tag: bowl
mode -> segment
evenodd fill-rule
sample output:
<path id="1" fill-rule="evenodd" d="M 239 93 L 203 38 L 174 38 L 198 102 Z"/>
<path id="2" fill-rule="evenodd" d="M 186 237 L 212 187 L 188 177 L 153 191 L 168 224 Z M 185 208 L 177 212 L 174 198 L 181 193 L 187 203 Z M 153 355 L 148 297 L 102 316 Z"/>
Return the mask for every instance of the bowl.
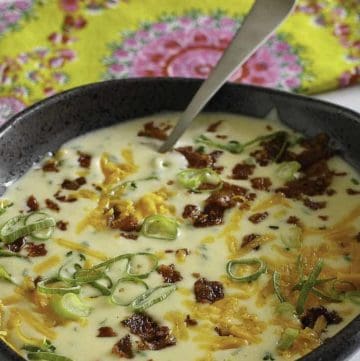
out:
<path id="1" fill-rule="evenodd" d="M 146 116 L 166 111 L 183 111 L 202 82 L 198 79 L 159 79 L 136 79 L 116 80 L 92 84 L 73 89 L 54 96 L 31 106 L 15 116 L 0 128 L 0 197 L 4 192 L 7 186 L 17 179 L 48 152 L 56 151 L 64 142 L 90 131 L 134 118 Z M 204 109 L 210 112 L 226 112 L 262 118 L 275 108 L 281 121 L 288 126 L 309 136 L 325 131 L 330 137 L 335 147 L 341 151 L 345 159 L 360 171 L 360 143 L 358 139 L 360 132 L 360 114 L 329 103 L 280 91 L 244 85 L 226 84 Z M 334 336 L 326 340 L 321 346 L 302 358 L 301 361 L 328 361 L 343 360 L 360 346 L 360 315 Z M 15 360 L 22 361 L 21 357 L 0 341 L 0 360 L 5 361 Z"/>

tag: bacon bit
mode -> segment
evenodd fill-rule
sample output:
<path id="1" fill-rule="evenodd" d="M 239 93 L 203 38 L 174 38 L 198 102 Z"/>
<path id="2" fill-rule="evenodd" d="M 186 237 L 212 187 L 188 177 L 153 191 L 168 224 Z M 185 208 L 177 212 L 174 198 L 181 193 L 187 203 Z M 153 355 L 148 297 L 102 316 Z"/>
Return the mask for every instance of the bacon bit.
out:
<path id="1" fill-rule="evenodd" d="M 68 222 L 66 222 L 61 220 L 56 222 L 56 226 L 59 230 L 64 231 L 68 230 L 67 229 Z"/>
<path id="2" fill-rule="evenodd" d="M 360 194 L 360 191 L 355 190 L 350 188 L 349 188 L 347 189 L 346 190 L 347 194 L 352 195 L 356 195 Z"/>
<path id="3" fill-rule="evenodd" d="M 197 279 L 200 278 L 201 274 L 200 276 L 200 273 L 195 272 L 191 274 L 193 277 Z"/>
<path id="4" fill-rule="evenodd" d="M 248 179 L 249 176 L 252 175 L 256 167 L 254 165 L 243 163 L 238 163 L 240 164 L 236 164 L 234 168 L 232 170 L 232 177 L 233 179 L 244 180 Z"/>
<path id="5" fill-rule="evenodd" d="M 272 131 L 273 129 L 274 128 L 270 125 L 266 125 L 266 129 L 269 131 Z"/>
<path id="6" fill-rule="evenodd" d="M 331 183 L 333 175 L 329 169 L 327 164 L 325 160 L 322 160 L 317 163 L 312 164 L 310 167 L 305 170 L 302 178 L 290 181 L 286 183 L 284 187 L 276 189 L 276 192 L 280 192 L 284 194 L 287 198 L 293 198 L 298 199 L 305 195 L 312 197 L 318 195 L 323 195 Z"/>
<path id="7" fill-rule="evenodd" d="M 47 253 L 46 247 L 44 243 L 39 244 L 35 244 L 31 242 L 30 242 L 25 245 L 25 249 L 27 250 L 29 258 L 30 257 L 34 257 L 45 256 Z"/>
<path id="8" fill-rule="evenodd" d="M 80 166 L 80 167 L 85 168 L 90 168 L 92 156 L 90 154 L 84 153 L 80 151 L 79 151 L 76 153 L 80 156 L 78 158 L 78 162 Z"/>
<path id="9" fill-rule="evenodd" d="M 267 213 L 269 212 L 264 212 L 262 213 L 256 213 L 252 215 L 248 218 L 251 223 L 257 224 L 261 222 L 267 218 L 269 214 Z"/>
<path id="10" fill-rule="evenodd" d="M 165 253 L 174 253 L 174 250 L 168 249 L 167 250 L 166 248 Z"/>
<path id="11" fill-rule="evenodd" d="M 82 185 L 86 184 L 86 179 L 83 177 L 79 177 L 74 180 L 65 179 L 61 185 L 61 186 L 63 189 L 72 190 L 78 190 Z"/>
<path id="12" fill-rule="evenodd" d="M 212 168 L 215 170 L 221 170 L 221 168 L 215 166 L 216 161 L 223 152 L 221 151 L 214 151 L 209 154 L 199 152 L 195 150 L 191 146 L 183 147 L 174 149 L 185 156 L 188 162 L 188 168 L 205 168 L 207 167 Z"/>
<path id="13" fill-rule="evenodd" d="M 214 133 L 216 132 L 218 127 L 221 125 L 222 121 L 223 120 L 220 120 L 216 122 L 209 125 L 207 129 L 208 132 L 214 132 Z"/>
<path id="14" fill-rule="evenodd" d="M 128 334 L 121 339 L 114 345 L 112 349 L 112 353 L 120 357 L 121 358 L 125 358 L 130 359 L 134 357 L 133 351 L 132 350 L 132 346 L 130 338 L 130 335 Z"/>
<path id="15" fill-rule="evenodd" d="M 226 330 L 222 330 L 221 328 L 217 327 L 214 328 L 214 329 L 219 336 L 230 336 L 231 334 L 230 332 Z"/>
<path id="16" fill-rule="evenodd" d="M 58 166 L 58 162 L 54 160 L 47 160 L 42 166 L 42 170 L 45 172 L 59 172 Z"/>
<path id="17" fill-rule="evenodd" d="M 144 125 L 144 129 L 138 132 L 138 136 L 142 136 L 161 140 L 165 140 L 167 139 L 167 135 L 166 133 L 172 126 L 168 124 L 160 125 L 161 126 L 156 126 L 153 121 L 152 121 L 145 124 Z"/>
<path id="18" fill-rule="evenodd" d="M 333 174 L 336 176 L 346 176 L 347 174 L 347 172 L 337 172 L 333 171 Z"/>
<path id="19" fill-rule="evenodd" d="M 38 276 L 34 279 L 33 283 L 34 281 L 34 286 L 36 287 L 38 283 L 42 281 L 44 279 L 40 276 Z"/>
<path id="20" fill-rule="evenodd" d="M 98 333 L 97 337 L 116 337 L 117 335 L 117 334 L 111 327 L 105 326 L 106 327 L 101 327 L 98 329 Z"/>
<path id="21" fill-rule="evenodd" d="M 186 205 L 183 212 L 182 217 L 186 219 L 186 218 L 190 218 L 193 219 L 199 216 L 201 212 L 199 207 L 195 205 Z"/>
<path id="22" fill-rule="evenodd" d="M 276 136 L 269 140 L 261 142 L 260 145 L 262 148 L 249 154 L 255 158 L 256 162 L 261 166 L 266 166 L 270 163 L 275 160 L 278 162 L 282 161 L 285 154 L 287 145 L 284 146 L 287 136 L 286 132 L 279 132 Z"/>
<path id="23" fill-rule="evenodd" d="M 18 238 L 18 239 L 11 243 L 6 245 L 7 248 L 11 251 L 16 253 L 20 252 L 21 249 L 25 246 L 26 242 L 26 238 L 24 237 L 20 238 Z"/>
<path id="24" fill-rule="evenodd" d="M 129 215 L 123 218 L 120 218 L 120 212 L 118 211 L 114 208 L 114 213 L 108 220 L 108 225 L 113 229 L 118 229 L 125 232 L 134 232 L 139 231 L 140 226 L 137 219 L 132 215 Z"/>
<path id="25" fill-rule="evenodd" d="M 46 206 L 47 208 L 52 210 L 58 212 L 60 209 L 59 205 L 55 202 L 49 199 L 45 199 Z"/>
<path id="26" fill-rule="evenodd" d="M 174 181 L 173 180 L 169 180 L 167 183 L 167 185 L 173 185 L 174 183 Z"/>
<path id="27" fill-rule="evenodd" d="M 133 240 L 137 240 L 138 238 L 138 234 L 136 233 L 129 233 L 121 232 L 120 235 L 125 238 Z"/>
<path id="28" fill-rule="evenodd" d="M 195 282 L 194 286 L 194 290 L 196 301 L 200 303 L 214 303 L 214 302 L 224 298 L 224 290 L 223 286 L 220 282 L 216 281 L 209 281 L 205 278 L 200 278 Z"/>
<path id="29" fill-rule="evenodd" d="M 242 240 L 241 248 L 243 248 L 252 243 L 260 237 L 262 237 L 258 234 L 253 233 L 251 234 L 245 235 Z M 257 241 L 253 248 L 259 247 L 259 243 L 258 245 Z"/>
<path id="30" fill-rule="evenodd" d="M 359 242 L 360 242 L 360 231 L 355 237 L 356 241 Z"/>
<path id="31" fill-rule="evenodd" d="M 67 196 L 61 195 L 61 191 L 57 191 L 54 195 L 54 196 L 58 201 L 63 202 L 71 203 L 77 201 L 77 198 L 73 196 Z"/>
<path id="32" fill-rule="evenodd" d="M 140 337 L 143 343 L 143 349 L 158 350 L 171 346 L 176 344 L 176 338 L 170 333 L 170 329 L 165 326 L 160 326 L 149 316 L 143 313 L 136 313 L 121 322 L 124 326 L 129 328 L 131 333 L 136 335 Z"/>
<path id="33" fill-rule="evenodd" d="M 226 135 L 222 135 L 218 134 L 214 136 L 217 138 L 222 139 L 226 139 L 229 137 Z"/>
<path id="34" fill-rule="evenodd" d="M 190 327 L 195 326 L 199 323 L 196 320 L 191 318 L 190 315 L 187 315 L 184 321 L 185 322 L 187 327 Z"/>
<path id="35" fill-rule="evenodd" d="M 327 189 L 325 193 L 329 196 L 331 196 L 337 193 L 336 192 L 334 189 Z"/>
<path id="36" fill-rule="evenodd" d="M 295 216 L 289 216 L 286 222 L 289 224 L 293 224 L 298 226 L 301 227 L 301 222 L 299 218 Z"/>
<path id="37" fill-rule="evenodd" d="M 34 211 L 33 212 L 38 210 L 39 208 L 39 204 L 36 198 L 32 195 L 28 197 L 27 202 L 27 206 L 28 206 L 30 211 Z"/>
<path id="38" fill-rule="evenodd" d="M 175 270 L 175 265 L 173 264 L 168 265 L 170 266 L 164 265 L 160 265 L 157 269 L 157 273 L 161 274 L 165 283 L 175 283 L 181 281 L 183 278 L 180 273 L 179 271 Z"/>
<path id="39" fill-rule="evenodd" d="M 307 310 L 305 314 L 300 318 L 303 328 L 307 327 L 312 328 L 314 327 L 316 321 L 320 316 L 324 316 L 326 320 L 328 325 L 334 324 L 338 324 L 343 321 L 342 320 L 342 319 L 336 311 L 331 311 L 329 312 L 325 307 L 321 306 L 313 308 Z"/>
<path id="40" fill-rule="evenodd" d="M 303 200 L 303 204 L 307 207 L 313 210 L 315 210 L 322 209 L 326 207 L 326 202 L 324 201 L 320 202 L 316 202 L 309 199 L 310 198 L 306 198 Z"/>
<path id="41" fill-rule="evenodd" d="M 318 218 L 324 221 L 327 221 L 329 217 L 324 215 L 319 215 Z"/>
<path id="42" fill-rule="evenodd" d="M 266 177 L 255 177 L 257 178 L 252 178 L 250 181 L 253 189 L 260 190 L 269 191 L 269 189 L 272 184 L 270 178 Z"/>

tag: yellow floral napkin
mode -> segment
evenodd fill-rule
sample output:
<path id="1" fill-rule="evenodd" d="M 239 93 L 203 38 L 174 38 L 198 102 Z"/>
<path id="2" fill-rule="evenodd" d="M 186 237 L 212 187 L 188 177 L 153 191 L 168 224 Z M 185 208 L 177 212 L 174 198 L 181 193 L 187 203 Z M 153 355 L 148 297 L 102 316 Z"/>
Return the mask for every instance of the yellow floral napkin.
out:
<path id="1" fill-rule="evenodd" d="M 172 76 L 183 77 L 206 77 L 218 60 L 251 7 L 254 0 L 40 0 L 0 0 L 0 124 L 4 123 L 8 118 L 28 105 L 63 90 L 87 83 L 115 78 Z M 231 81 L 311 94 L 351 84 L 360 81 L 360 0 L 299 0 L 295 12 L 268 42 L 232 77 Z"/>

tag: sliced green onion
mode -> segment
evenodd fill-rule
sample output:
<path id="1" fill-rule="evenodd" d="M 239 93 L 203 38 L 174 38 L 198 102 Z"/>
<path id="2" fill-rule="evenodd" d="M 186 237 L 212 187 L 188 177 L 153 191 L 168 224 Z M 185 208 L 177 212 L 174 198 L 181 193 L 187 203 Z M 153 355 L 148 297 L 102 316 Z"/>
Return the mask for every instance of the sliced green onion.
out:
<path id="1" fill-rule="evenodd" d="M 297 249 L 301 247 L 302 235 L 302 229 L 299 227 L 295 225 L 291 225 L 285 229 L 282 229 L 280 233 L 280 237 L 282 242 L 285 246 L 287 249 L 291 249 L 295 248 Z"/>
<path id="2" fill-rule="evenodd" d="M 282 180 L 286 181 L 290 181 L 295 179 L 298 172 L 301 168 L 301 164 L 299 162 L 295 161 L 292 161 L 288 162 L 282 162 L 278 167 L 276 170 L 276 176 Z"/>
<path id="3" fill-rule="evenodd" d="M 47 230 L 47 229 L 55 226 L 55 220 L 51 217 L 44 218 L 34 223 L 29 224 L 25 224 L 26 220 L 31 216 L 17 216 L 12 218 L 5 223 L 0 230 L 0 239 L 5 243 L 10 243 L 22 237 L 29 235 L 36 234 L 40 231 Z"/>
<path id="4" fill-rule="evenodd" d="M 9 203 L 9 202 L 5 200 L 1 200 L 3 201 L 0 201 L 0 216 L 6 212 L 9 207 L 13 206 L 13 203 Z"/>
<path id="5" fill-rule="evenodd" d="M 160 215 L 155 215 L 146 217 L 142 225 L 141 231 L 144 236 L 151 238 L 171 240 L 176 240 L 178 233 L 178 224 L 175 219 Z"/>
<path id="6" fill-rule="evenodd" d="M 205 191 L 211 189 L 212 191 L 215 187 L 205 188 L 203 186 L 210 184 L 215 186 L 221 186 L 222 181 L 219 175 L 215 171 L 210 168 L 204 168 L 202 169 L 188 169 L 184 170 L 177 174 L 177 179 L 180 184 L 184 187 L 193 191 Z"/>
<path id="7" fill-rule="evenodd" d="M 117 262 L 125 259 L 129 259 L 132 255 L 133 254 L 122 254 L 124 255 L 120 255 L 108 260 L 94 266 L 92 269 L 98 269 L 107 268 L 113 264 Z"/>
<path id="8" fill-rule="evenodd" d="M 313 287 L 310 292 L 312 293 L 316 296 L 328 302 L 332 302 L 337 303 L 342 301 L 342 299 L 340 297 L 336 296 L 336 297 L 332 295 L 325 293 L 322 291 L 314 287 Z"/>
<path id="9" fill-rule="evenodd" d="M 345 293 L 345 299 L 347 299 L 353 303 L 357 305 L 360 305 L 360 291 L 349 291 Z"/>
<path id="10" fill-rule="evenodd" d="M 79 297 L 79 296 L 74 293 L 67 293 L 61 296 L 57 295 L 52 299 L 50 304 L 52 309 L 56 314 L 62 318 L 72 320 L 77 320 L 81 318 L 89 316 L 91 312 L 91 308 L 85 304 L 83 302 Z"/>
<path id="11" fill-rule="evenodd" d="M 176 290 L 176 284 L 170 284 L 168 285 L 162 285 L 148 290 L 133 300 L 131 304 L 132 309 L 138 312 L 144 311 L 146 309 L 157 303 L 161 302 L 167 298 L 172 293 Z"/>
<path id="12" fill-rule="evenodd" d="M 160 180 L 158 179 L 160 178 L 155 175 L 151 175 L 151 176 L 144 178 L 136 180 L 127 181 L 117 185 L 112 188 L 110 192 L 110 195 L 115 197 L 119 196 L 125 192 L 130 192 L 135 191 L 138 187 L 136 182 L 140 182 L 152 180 Z"/>
<path id="13" fill-rule="evenodd" d="M 127 267 L 126 268 L 126 272 L 129 276 L 133 277 L 142 278 L 146 278 L 157 268 L 158 262 L 158 258 L 153 254 L 145 252 L 140 252 L 131 255 L 128 259 Z"/>
<path id="14" fill-rule="evenodd" d="M 290 348 L 291 347 L 298 336 L 299 335 L 299 331 L 298 329 L 290 328 L 286 328 L 283 333 L 278 343 L 277 347 L 281 350 L 286 350 Z"/>
<path id="15" fill-rule="evenodd" d="M 11 277 L 11 276 L 7 271 L 1 264 L 0 267 L 0 280 L 2 279 L 8 282 L 13 283 L 14 283 L 14 282 Z"/>
<path id="16" fill-rule="evenodd" d="M 300 292 L 296 306 L 296 310 L 298 314 L 302 314 L 304 311 L 305 303 L 309 293 L 314 286 L 316 285 L 316 281 L 318 277 L 321 272 L 324 263 L 323 260 L 319 260 L 316 264 L 313 270 L 310 274 L 308 278 L 304 283 L 300 291 Z"/>
<path id="17" fill-rule="evenodd" d="M 278 304 L 276 308 L 276 312 L 280 314 L 281 315 L 287 315 L 292 316 L 296 313 L 295 308 L 291 303 L 287 302 L 283 302 L 279 304 Z"/>
<path id="18" fill-rule="evenodd" d="M 80 285 L 78 285 L 67 287 L 49 287 L 46 285 L 53 284 L 59 282 L 59 278 L 48 278 L 37 283 L 37 291 L 46 294 L 58 294 L 75 293 L 79 294 L 81 289 Z"/>
<path id="19" fill-rule="evenodd" d="M 243 259 L 231 260 L 227 263 L 226 270 L 229 277 L 233 280 L 235 280 L 239 282 L 250 282 L 255 280 L 259 278 L 261 274 L 265 273 L 267 268 L 265 262 L 260 259 L 256 258 L 252 258 L 248 259 Z M 258 266 L 258 270 L 253 273 L 249 275 L 241 276 L 234 274 L 233 269 L 233 268 L 238 265 L 256 265 Z"/>
<path id="20" fill-rule="evenodd" d="M 273 285 L 275 293 L 281 303 L 286 302 L 286 300 L 281 291 L 281 277 L 279 272 L 275 271 L 274 270 L 272 281 L 273 279 Z"/>
<path id="21" fill-rule="evenodd" d="M 24 221 L 25 225 L 31 225 L 50 218 L 46 213 L 42 212 L 33 212 L 26 217 Z M 54 227 L 55 223 L 54 221 L 54 225 L 47 228 L 45 228 L 36 232 L 33 232 L 30 234 L 33 239 L 38 240 L 42 240 L 40 241 L 46 240 L 50 238 L 54 230 Z"/>
<path id="22" fill-rule="evenodd" d="M 28 257 L 20 254 L 18 253 L 13 252 L 0 249 L 0 257 L 15 257 L 19 258 L 28 259 Z"/>
<path id="23" fill-rule="evenodd" d="M 125 277 L 119 279 L 113 288 L 110 299 L 114 303 L 121 306 L 129 306 L 138 296 L 143 294 L 148 288 L 146 283 L 140 279 L 133 277 Z"/>
<path id="24" fill-rule="evenodd" d="M 75 255 L 70 258 L 63 266 L 61 266 L 58 272 L 58 278 L 64 282 L 69 283 L 75 283 L 75 281 L 74 276 L 76 272 L 82 268 L 84 263 L 84 259 L 80 256 L 79 255 Z"/>
<path id="25" fill-rule="evenodd" d="M 27 354 L 27 358 L 30 360 L 35 360 L 54 361 L 73 361 L 69 358 L 64 356 L 62 356 L 49 352 L 31 352 Z"/>
<path id="26" fill-rule="evenodd" d="M 232 140 L 227 143 L 222 143 L 216 142 L 207 137 L 203 135 L 199 135 L 195 140 L 195 143 L 199 143 L 215 148 L 220 149 L 236 154 L 242 153 L 244 150 L 244 145 L 240 143 L 237 141 Z"/>
<path id="27" fill-rule="evenodd" d="M 76 284 L 84 284 L 93 282 L 98 280 L 104 278 L 105 274 L 102 271 L 94 269 L 79 269 L 74 275 L 74 280 Z"/>
<path id="28" fill-rule="evenodd" d="M 102 295 L 107 296 L 111 295 L 111 290 L 113 286 L 113 284 L 111 279 L 109 276 L 105 275 L 103 278 L 97 281 L 91 282 L 90 285 L 96 289 L 101 292 Z M 109 283 L 106 285 L 104 285 L 100 282 L 104 280 L 105 280 Z"/>

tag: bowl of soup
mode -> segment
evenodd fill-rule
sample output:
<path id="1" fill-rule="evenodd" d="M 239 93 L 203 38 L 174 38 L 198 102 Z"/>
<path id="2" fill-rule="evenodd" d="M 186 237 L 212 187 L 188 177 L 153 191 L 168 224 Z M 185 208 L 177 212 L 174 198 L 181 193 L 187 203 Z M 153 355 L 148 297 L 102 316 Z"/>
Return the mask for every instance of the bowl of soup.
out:
<path id="1" fill-rule="evenodd" d="M 331 104 L 270 89 L 226 84 L 193 123 L 171 151 L 163 154 L 157 151 L 200 84 L 196 79 L 135 79 L 112 81 L 88 85 L 54 96 L 31 107 L 11 119 L 0 131 L 0 358 L 4 360 L 107 361 L 122 359 L 168 361 L 295 360 L 343 360 L 356 349 L 360 338 L 360 146 L 358 141 L 360 114 Z"/>

